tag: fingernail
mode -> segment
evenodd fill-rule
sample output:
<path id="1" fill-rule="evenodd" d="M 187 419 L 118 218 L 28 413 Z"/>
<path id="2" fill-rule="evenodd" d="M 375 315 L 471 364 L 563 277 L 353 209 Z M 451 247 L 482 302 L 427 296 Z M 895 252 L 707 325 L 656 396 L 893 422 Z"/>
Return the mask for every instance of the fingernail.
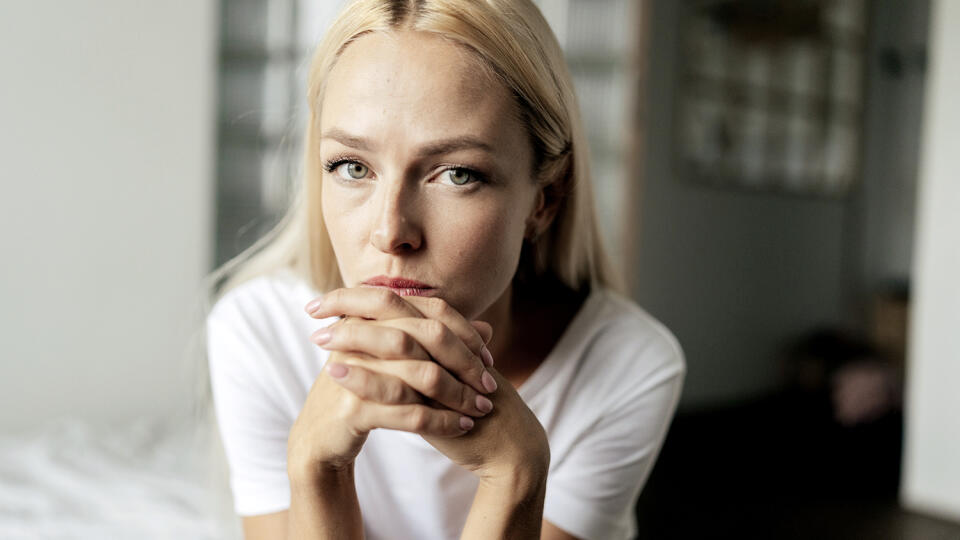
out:
<path id="1" fill-rule="evenodd" d="M 489 392 L 493 392 L 497 390 L 498 386 L 494 378 L 488 371 L 484 371 L 481 380 L 483 387 Z"/>
<path id="2" fill-rule="evenodd" d="M 314 312 L 319 308 L 322 303 L 322 298 L 317 298 L 310 302 L 305 306 L 305 311 L 310 314 Z"/>
<path id="3" fill-rule="evenodd" d="M 479 394 L 476 398 L 476 405 L 479 410 L 485 414 L 490 412 L 493 408 L 493 404 L 491 400 Z"/>
<path id="4" fill-rule="evenodd" d="M 470 418 L 465 416 L 459 418 L 459 423 L 462 430 L 467 431 L 471 429 L 474 425 L 474 421 Z"/>
<path id="5" fill-rule="evenodd" d="M 332 330 L 328 328 L 323 328 L 313 333 L 310 338 L 312 342 L 318 345 L 323 345 L 327 343 L 331 340 L 332 336 Z"/>
<path id="6" fill-rule="evenodd" d="M 492 355 L 489 351 L 485 344 L 481 350 L 481 356 L 484 363 L 487 367 L 491 367 L 494 365 L 494 361 Z"/>
<path id="7" fill-rule="evenodd" d="M 345 377 L 348 372 L 348 366 L 338 363 L 328 364 L 327 370 L 331 377 L 339 379 Z"/>

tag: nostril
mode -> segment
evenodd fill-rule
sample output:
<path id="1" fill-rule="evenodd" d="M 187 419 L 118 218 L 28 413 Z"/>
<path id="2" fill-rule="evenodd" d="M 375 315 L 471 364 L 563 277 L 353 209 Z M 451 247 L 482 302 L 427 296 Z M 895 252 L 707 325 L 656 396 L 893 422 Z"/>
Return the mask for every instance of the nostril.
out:
<path id="1" fill-rule="evenodd" d="M 421 247 L 422 239 L 422 232 L 416 212 L 416 202 L 411 198 L 415 196 L 415 191 L 405 188 L 400 184 L 384 183 L 380 192 L 379 207 L 377 211 L 377 221 L 371 235 L 371 243 L 379 250 L 386 253 L 403 253 L 415 251 Z"/>
<path id="2" fill-rule="evenodd" d="M 418 250 L 422 245 L 422 241 L 419 236 L 419 232 L 414 230 L 408 231 L 395 231 L 391 232 L 379 231 L 375 231 L 371 237 L 371 243 L 378 249 L 386 253 L 406 253 Z"/>

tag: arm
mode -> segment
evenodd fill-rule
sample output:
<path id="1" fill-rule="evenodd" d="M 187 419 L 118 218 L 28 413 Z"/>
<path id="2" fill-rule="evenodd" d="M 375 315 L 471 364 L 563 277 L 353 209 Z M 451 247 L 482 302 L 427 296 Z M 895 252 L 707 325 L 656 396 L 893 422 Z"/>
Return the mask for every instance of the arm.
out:
<path id="1" fill-rule="evenodd" d="M 482 478 L 460 539 L 515 538 L 541 538 L 541 532 L 543 507 L 546 490 L 546 468 L 542 471 L 516 473 L 497 478 Z"/>
<path id="2" fill-rule="evenodd" d="M 535 494 L 521 490 L 509 489 L 485 482 L 478 490 L 466 530 L 475 531 L 485 528 L 502 537 L 509 538 L 527 534 L 531 537 L 535 537 L 532 529 L 535 525 L 530 518 L 523 521 L 523 512 L 531 508 L 530 502 Z M 293 526 L 289 511 L 285 510 L 277 513 L 242 518 L 245 540 L 270 540 L 278 538 L 288 538 L 287 533 Z M 578 539 L 544 519 L 540 539 L 545 540 L 578 540 Z M 541 509 L 530 514 L 535 518 L 542 512 L 542 496 L 546 489 L 538 491 Z M 526 497 L 512 498 L 518 493 L 529 493 Z M 499 509 L 505 501 L 506 505 Z M 489 512 L 482 511 L 489 508 Z"/>
<path id="3" fill-rule="evenodd" d="M 344 471 L 329 471 L 311 475 L 291 468 L 291 504 L 289 510 L 243 518 L 244 540 L 265 540 L 307 538 L 313 539 L 332 538 L 363 538 L 363 529 L 359 505 L 357 500 L 352 468 Z M 314 481 L 305 481 L 312 477 Z"/>
<path id="4" fill-rule="evenodd" d="M 353 465 L 342 469 L 291 469 L 291 502 L 287 523 L 287 539 L 338 539 L 363 538 L 363 528 L 360 509 L 355 487 Z"/>

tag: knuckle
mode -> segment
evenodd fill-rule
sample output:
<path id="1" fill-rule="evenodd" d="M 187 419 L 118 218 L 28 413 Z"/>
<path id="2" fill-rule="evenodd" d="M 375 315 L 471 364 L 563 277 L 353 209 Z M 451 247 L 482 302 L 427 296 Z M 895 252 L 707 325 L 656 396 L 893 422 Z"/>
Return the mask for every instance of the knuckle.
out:
<path id="1" fill-rule="evenodd" d="M 342 319 L 335 333 L 338 343 L 354 343 L 356 336 L 356 329 L 353 324 L 346 322 L 348 319 Z"/>
<path id="2" fill-rule="evenodd" d="M 426 300 L 426 304 L 428 308 L 432 314 L 439 315 L 446 314 L 449 307 L 448 303 L 444 299 L 437 297 L 428 297 Z"/>
<path id="3" fill-rule="evenodd" d="M 469 411 L 476 409 L 476 398 L 474 393 L 465 384 L 459 384 L 459 398 L 458 402 L 462 410 Z"/>
<path id="4" fill-rule="evenodd" d="M 391 348 L 400 355 L 405 357 L 413 354 L 413 340 L 407 333 L 400 330 L 394 330 L 390 332 Z"/>
<path id="5" fill-rule="evenodd" d="M 485 344 L 482 338 L 478 332 L 474 329 L 469 333 L 466 345 L 471 350 L 469 351 L 474 352 L 480 351 Z M 482 358 L 480 361 L 482 365 Z"/>
<path id="6" fill-rule="evenodd" d="M 447 436 L 454 437 L 462 434 L 463 432 L 460 426 L 460 420 L 461 415 L 456 413 L 451 412 L 444 415 L 443 422 L 443 434 Z"/>
<path id="7" fill-rule="evenodd" d="M 431 319 L 428 319 L 423 322 L 424 328 L 423 327 L 424 332 L 431 343 L 439 344 L 443 342 L 447 330 L 445 326 L 439 321 Z"/>
<path id="8" fill-rule="evenodd" d="M 474 376 L 479 380 L 487 370 L 482 358 L 474 354 L 471 354 L 470 371 L 472 371 Z"/>
<path id="9" fill-rule="evenodd" d="M 391 404 L 399 404 L 405 402 L 405 390 L 401 384 L 388 384 L 384 391 L 384 398 L 386 403 Z"/>
<path id="10" fill-rule="evenodd" d="M 430 417 L 429 412 L 426 408 L 418 407 L 411 412 L 410 417 L 411 426 L 416 431 L 424 431 L 430 426 Z"/>
<path id="11" fill-rule="evenodd" d="M 359 397 L 350 392 L 345 392 L 340 401 L 340 406 L 341 416 L 348 419 L 351 418 L 356 417 L 360 412 L 362 402 Z"/>
<path id="12" fill-rule="evenodd" d="M 339 304 L 343 299 L 344 291 L 341 287 L 328 292 L 324 299 L 326 299 L 325 303 L 332 304 Z"/>
<path id="13" fill-rule="evenodd" d="M 440 388 L 442 380 L 442 372 L 439 366 L 431 362 L 422 362 L 421 372 L 420 375 L 425 391 L 435 396 Z"/>

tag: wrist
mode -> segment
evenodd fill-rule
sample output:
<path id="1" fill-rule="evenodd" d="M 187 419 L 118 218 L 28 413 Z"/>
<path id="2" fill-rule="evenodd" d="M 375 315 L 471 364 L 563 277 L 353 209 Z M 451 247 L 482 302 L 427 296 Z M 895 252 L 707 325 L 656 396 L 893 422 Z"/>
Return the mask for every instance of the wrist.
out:
<path id="1" fill-rule="evenodd" d="M 496 538 L 539 538 L 541 534 L 542 517 L 546 491 L 546 468 L 536 467 L 525 467 L 482 476 L 460 540 Z"/>
<path id="2" fill-rule="evenodd" d="M 500 468 L 492 471 L 486 471 L 479 476 L 479 488 L 483 489 L 515 494 L 523 498 L 545 489 L 548 472 L 549 461 L 540 463 L 520 465 Z"/>
<path id="3" fill-rule="evenodd" d="M 309 492 L 319 492 L 332 489 L 338 486 L 353 485 L 354 479 L 354 464 L 333 465 L 315 461 L 298 461 L 291 464 L 288 460 L 287 473 L 292 491 Z"/>
<path id="4" fill-rule="evenodd" d="M 354 464 L 353 460 L 327 460 L 314 456 L 307 456 L 288 453 L 287 460 L 287 473 L 291 483 L 304 484 L 311 484 L 321 480 L 335 480 L 353 476 Z"/>
<path id="5" fill-rule="evenodd" d="M 319 475 L 334 477 L 348 472 L 352 473 L 355 459 L 361 448 L 365 438 L 357 440 L 350 439 L 347 443 L 336 445 L 336 451 L 323 444 L 316 444 L 317 438 L 313 433 L 301 433 L 296 430 L 296 423 L 290 433 L 287 446 L 287 474 L 291 481 L 311 481 Z"/>

